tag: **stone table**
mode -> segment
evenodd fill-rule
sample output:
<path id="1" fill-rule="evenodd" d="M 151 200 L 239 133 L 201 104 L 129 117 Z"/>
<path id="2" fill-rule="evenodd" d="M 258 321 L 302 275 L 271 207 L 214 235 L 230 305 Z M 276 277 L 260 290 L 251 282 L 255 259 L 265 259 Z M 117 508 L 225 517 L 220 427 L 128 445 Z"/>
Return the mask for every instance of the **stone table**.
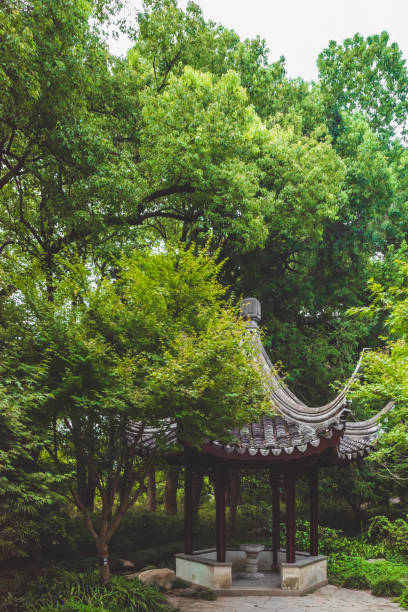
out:
<path id="1" fill-rule="evenodd" d="M 244 571 L 238 574 L 237 578 L 247 579 L 251 580 L 255 580 L 263 578 L 265 574 L 258 572 L 258 554 L 264 550 L 264 545 L 256 544 L 243 544 L 239 546 L 241 550 L 246 553 L 246 557 L 245 562 Z"/>

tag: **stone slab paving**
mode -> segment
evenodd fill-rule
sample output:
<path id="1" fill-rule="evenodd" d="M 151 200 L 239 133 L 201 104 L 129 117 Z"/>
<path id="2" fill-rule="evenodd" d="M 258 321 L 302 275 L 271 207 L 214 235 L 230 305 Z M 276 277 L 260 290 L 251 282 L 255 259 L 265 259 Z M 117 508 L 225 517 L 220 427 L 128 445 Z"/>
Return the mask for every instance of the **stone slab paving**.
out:
<path id="1" fill-rule="evenodd" d="M 268 611 L 279 612 L 389 612 L 402 609 L 395 603 L 388 599 L 375 597 L 368 591 L 359 591 L 328 585 L 311 594 L 301 597 L 264 597 L 260 596 L 236 597 L 219 597 L 216 601 L 210 602 L 170 596 L 168 601 L 182 612 L 264 612 Z"/>

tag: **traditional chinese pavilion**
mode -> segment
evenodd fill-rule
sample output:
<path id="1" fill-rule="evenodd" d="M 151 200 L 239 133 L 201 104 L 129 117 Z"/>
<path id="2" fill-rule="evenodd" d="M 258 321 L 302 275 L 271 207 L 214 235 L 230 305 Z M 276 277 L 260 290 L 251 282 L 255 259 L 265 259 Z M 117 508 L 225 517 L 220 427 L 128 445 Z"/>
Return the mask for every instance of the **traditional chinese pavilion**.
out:
<path id="1" fill-rule="evenodd" d="M 242 313 L 252 333 L 257 334 L 263 365 L 272 378 L 271 399 L 277 416 L 263 418 L 259 423 L 251 423 L 232 433 L 231 444 L 215 441 L 205 441 L 199 452 L 186 446 L 183 456 L 178 458 L 185 466 L 185 534 L 184 553 L 176 556 L 177 575 L 191 582 L 210 587 L 223 594 L 234 594 L 257 591 L 272 594 L 303 594 L 327 583 L 326 557 L 318 555 L 318 476 L 320 468 L 362 459 L 369 453 L 378 434 L 380 416 L 392 408 L 391 402 L 377 415 L 367 421 L 353 422 L 347 393 L 359 369 L 361 360 L 352 376 L 340 393 L 328 405 L 309 407 L 290 390 L 276 372 L 260 340 L 258 326 L 261 319 L 261 304 L 254 297 L 243 300 Z M 231 467 L 238 469 L 269 470 L 272 496 L 272 548 L 261 551 L 257 560 L 259 571 L 265 572 L 262 582 L 234 580 L 234 575 L 245 564 L 245 551 L 226 548 L 225 500 L 228 471 Z M 193 551 L 193 504 L 192 493 L 195 474 L 204 471 L 211 472 L 215 483 L 216 517 L 215 550 Z M 296 479 L 306 475 L 310 484 L 310 551 L 295 551 L 296 527 Z M 155 447 L 158 429 L 146 429 L 135 423 L 129 435 L 139 438 L 140 452 L 147 453 Z M 286 504 L 286 550 L 280 549 L 280 496 L 283 488 Z M 177 425 L 167 423 L 165 435 L 169 443 L 177 442 Z"/>

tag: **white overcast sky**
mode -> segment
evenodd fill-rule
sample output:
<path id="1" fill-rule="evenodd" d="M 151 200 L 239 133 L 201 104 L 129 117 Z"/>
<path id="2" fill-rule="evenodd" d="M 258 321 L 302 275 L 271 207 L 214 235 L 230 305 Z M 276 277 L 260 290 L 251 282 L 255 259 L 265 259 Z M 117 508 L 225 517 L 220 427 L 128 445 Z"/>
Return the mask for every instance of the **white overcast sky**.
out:
<path id="1" fill-rule="evenodd" d="M 234 30 L 243 38 L 252 38 L 258 35 L 265 39 L 270 50 L 270 59 L 275 60 L 284 54 L 289 77 L 300 76 L 307 80 L 317 79 L 316 59 L 319 53 L 332 39 L 340 42 L 358 32 L 365 36 L 387 30 L 391 40 L 397 42 L 404 54 L 404 58 L 408 60 L 408 0 L 198 0 L 205 17 Z M 112 53 L 125 54 L 129 44 L 125 37 L 111 43 Z M 141 9 L 142 0 L 128 0 L 128 10 Z M 179 0 L 179 6 L 185 7 L 188 0 Z"/>

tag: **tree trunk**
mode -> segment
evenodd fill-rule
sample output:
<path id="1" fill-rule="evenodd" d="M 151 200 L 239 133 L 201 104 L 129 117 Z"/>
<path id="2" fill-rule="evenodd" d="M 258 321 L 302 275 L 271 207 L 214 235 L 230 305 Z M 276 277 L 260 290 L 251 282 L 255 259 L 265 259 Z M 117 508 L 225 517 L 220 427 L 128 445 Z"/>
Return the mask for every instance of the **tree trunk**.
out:
<path id="1" fill-rule="evenodd" d="M 47 252 L 44 259 L 43 266 L 43 270 L 45 274 L 46 280 L 47 297 L 49 302 L 54 303 L 54 298 L 55 288 L 53 274 L 53 256 L 51 252 Z"/>
<path id="2" fill-rule="evenodd" d="M 241 482 L 240 471 L 236 469 L 232 469 L 229 474 L 229 530 L 230 534 L 234 534 L 236 529 L 236 521 L 237 507 L 239 502 L 240 496 L 240 486 Z"/>
<path id="3" fill-rule="evenodd" d="M 100 538 L 97 542 L 96 549 L 100 576 L 101 580 L 105 583 L 109 581 L 110 577 L 110 569 L 108 553 L 108 544 L 105 539 Z"/>
<path id="4" fill-rule="evenodd" d="M 193 497 L 192 504 L 192 513 L 194 518 L 197 518 L 199 510 L 200 504 L 201 493 L 203 484 L 203 473 L 195 473 L 193 478 L 192 497 Z"/>
<path id="5" fill-rule="evenodd" d="M 94 474 L 89 471 L 88 472 L 88 503 L 91 514 L 94 510 L 94 503 L 96 491 L 97 484 L 96 477 Z"/>
<path id="6" fill-rule="evenodd" d="M 361 527 L 367 520 L 367 518 L 368 514 L 366 510 L 362 508 L 360 503 L 358 502 L 349 501 L 349 504 L 352 509 L 354 517 L 354 519 Z"/>
<path id="7" fill-rule="evenodd" d="M 156 489 L 156 481 L 155 470 L 153 466 L 149 472 L 148 477 L 147 500 L 146 504 L 146 508 L 150 511 L 155 512 L 157 508 Z"/>
<path id="8" fill-rule="evenodd" d="M 177 496 L 179 473 L 179 468 L 173 466 L 168 469 L 166 480 L 164 495 L 164 511 L 168 514 L 174 515 L 177 514 Z"/>

